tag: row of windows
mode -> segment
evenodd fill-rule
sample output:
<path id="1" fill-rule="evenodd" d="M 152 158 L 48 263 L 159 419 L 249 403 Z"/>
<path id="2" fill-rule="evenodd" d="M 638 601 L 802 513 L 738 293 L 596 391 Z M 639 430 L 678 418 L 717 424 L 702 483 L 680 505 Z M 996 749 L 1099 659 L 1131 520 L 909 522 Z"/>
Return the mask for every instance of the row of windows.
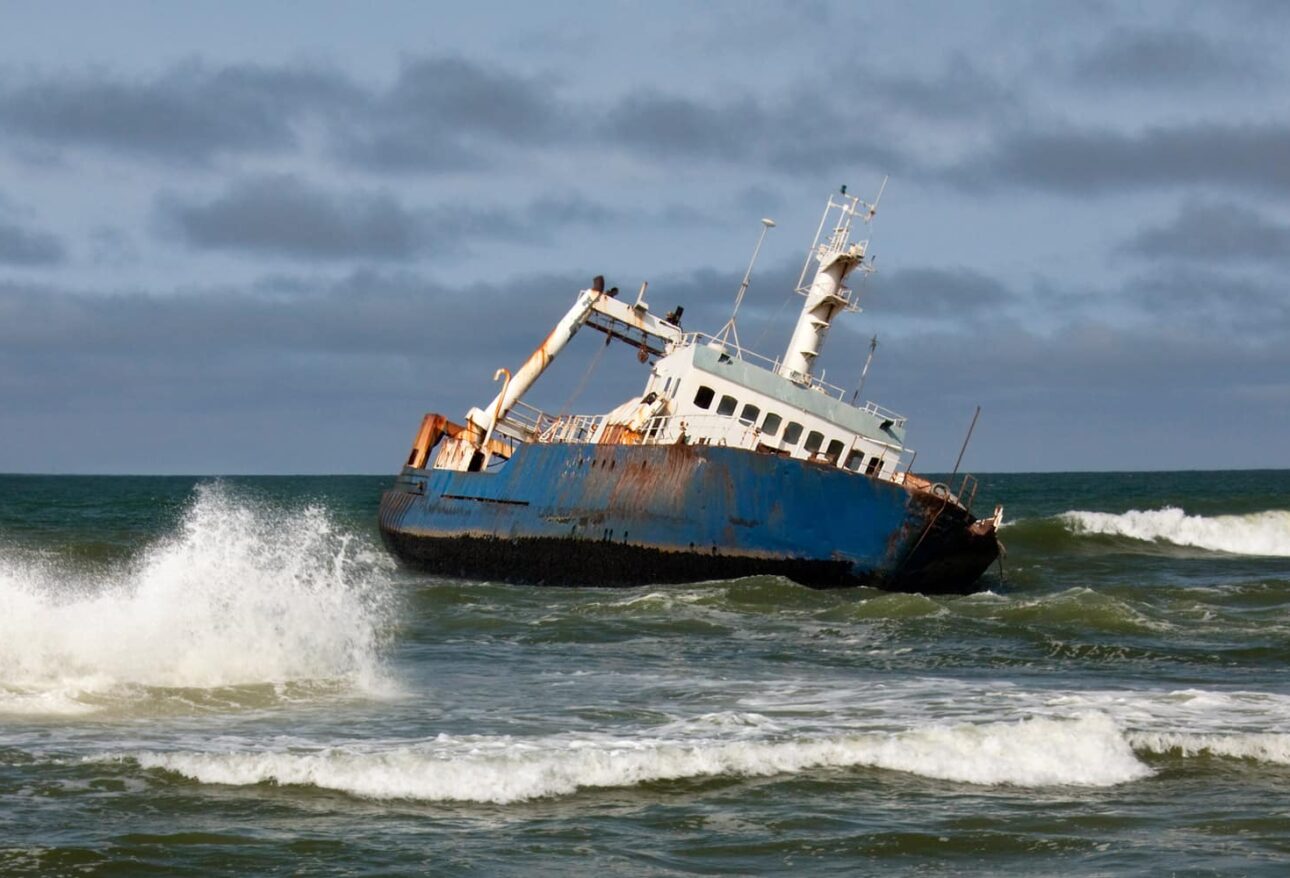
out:
<path id="1" fill-rule="evenodd" d="M 767 413 L 761 424 L 762 434 L 768 438 L 776 437 L 783 422 L 781 416 L 775 413 Z M 789 446 L 796 446 L 805 430 L 802 424 L 790 421 L 784 428 L 782 442 Z M 712 387 L 700 386 L 695 394 L 694 403 L 698 408 L 705 410 L 710 408 L 716 395 Z M 810 455 L 820 454 L 825 437 L 821 432 L 812 430 L 807 436 L 803 448 Z M 738 402 L 733 396 L 723 395 L 717 405 L 716 414 L 720 416 L 732 416 L 738 407 Z M 841 440 L 834 439 L 830 441 L 822 456 L 831 463 L 837 464 L 845 446 Z M 739 420 L 756 426 L 761 410 L 752 403 L 746 403 L 739 415 Z M 848 455 L 844 465 L 847 470 L 858 472 L 864 462 L 864 454 L 854 448 Z M 875 455 L 870 460 L 866 469 L 867 474 L 872 475 L 881 469 L 882 459 Z"/>

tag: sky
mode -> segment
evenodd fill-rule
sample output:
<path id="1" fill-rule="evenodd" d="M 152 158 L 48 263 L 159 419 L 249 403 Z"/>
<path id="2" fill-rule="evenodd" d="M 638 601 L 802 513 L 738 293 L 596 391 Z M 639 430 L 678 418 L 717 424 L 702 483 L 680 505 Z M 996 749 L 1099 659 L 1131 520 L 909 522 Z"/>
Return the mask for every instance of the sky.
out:
<path id="1" fill-rule="evenodd" d="M 655 312 L 684 304 L 686 329 L 717 331 L 726 320 L 762 224 L 772 218 L 737 325 L 744 345 L 781 356 L 802 301 L 791 293 L 828 196 L 842 185 L 869 199 L 889 179 L 869 233 L 877 271 L 856 285 L 863 311 L 838 318 L 819 365 L 830 383 L 855 388 L 871 336 L 879 342 L 863 395 L 909 418 L 908 440 L 925 472 L 950 469 L 977 404 L 983 410 L 963 465 L 976 472 L 1290 467 L 1290 12 L 1284 3 L 645 2 L 437 4 L 418 3 L 0 3 L 0 473 L 395 473 L 425 411 L 457 418 L 494 395 L 493 371 L 519 365 L 597 273 L 630 292 L 646 281 Z M 601 412 L 639 391 L 647 375 L 631 349 L 581 332 L 528 398 L 549 411 Z"/>

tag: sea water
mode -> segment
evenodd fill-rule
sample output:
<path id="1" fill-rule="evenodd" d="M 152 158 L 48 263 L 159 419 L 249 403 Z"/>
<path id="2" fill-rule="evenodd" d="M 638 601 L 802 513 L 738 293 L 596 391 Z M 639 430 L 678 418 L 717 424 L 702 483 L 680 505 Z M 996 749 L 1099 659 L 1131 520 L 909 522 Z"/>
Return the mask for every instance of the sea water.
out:
<path id="1" fill-rule="evenodd" d="M 974 596 L 933 598 L 860 589 L 816 592 L 775 577 L 627 589 L 534 588 L 429 577 L 397 568 L 379 544 L 374 517 L 385 478 L 0 477 L 0 874 L 360 874 L 513 875 L 838 874 L 1288 874 L 1290 854 L 1290 472 L 985 475 L 977 506 L 1005 502 L 1005 558 Z"/>

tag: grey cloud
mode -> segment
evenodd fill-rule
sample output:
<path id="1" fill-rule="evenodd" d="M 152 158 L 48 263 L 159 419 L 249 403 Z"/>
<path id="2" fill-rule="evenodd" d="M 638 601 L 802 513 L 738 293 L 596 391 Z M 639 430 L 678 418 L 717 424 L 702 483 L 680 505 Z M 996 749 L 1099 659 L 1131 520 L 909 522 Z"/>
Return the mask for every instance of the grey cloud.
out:
<path id="1" fill-rule="evenodd" d="M 211 68 L 197 62 L 171 68 L 156 76 L 131 79 L 100 70 L 54 76 L 27 77 L 10 76 L 8 85 L 0 88 L 0 120 L 9 138 L 44 144 L 55 151 L 68 146 L 96 147 L 133 155 L 185 162 L 205 162 L 224 152 L 280 150 L 296 145 L 295 124 L 306 111 L 334 111 L 358 98 L 358 91 L 339 74 L 318 70 L 245 66 Z"/>
<path id="2" fill-rule="evenodd" d="M 1256 54 L 1220 44 L 1204 34 L 1183 30 L 1133 30 L 1121 28 L 1114 31 L 1102 42 L 1075 62 L 1072 73 L 1080 80 L 1129 87 L 1161 88 L 1175 90 L 1181 87 L 1259 80 L 1267 71 Z"/>
<path id="3" fill-rule="evenodd" d="M 522 75 L 456 58 L 430 58 L 407 63 L 390 89 L 374 97 L 358 124 L 336 129 L 341 156 L 375 170 L 435 172 L 487 168 L 515 148 L 612 149 L 649 160 L 695 158 L 728 164 L 757 159 L 791 172 L 865 161 L 891 169 L 905 165 L 901 149 L 890 144 L 878 121 L 890 112 L 931 121 L 970 119 L 1018 106 L 1015 96 L 959 56 L 939 74 L 922 78 L 866 73 L 864 88 L 840 102 L 820 99 L 817 87 L 804 83 L 778 98 L 742 94 L 707 99 L 658 90 L 637 90 L 600 103 L 569 100 L 550 77 Z M 808 137 L 809 131 L 830 130 L 826 139 Z"/>
<path id="4" fill-rule="evenodd" d="M 1143 258 L 1206 264 L 1249 261 L 1280 265 L 1290 264 L 1290 224 L 1279 222 L 1258 211 L 1238 203 L 1207 200 L 1183 202 L 1175 217 L 1164 224 L 1143 229 L 1119 247 L 1120 252 Z"/>
<path id="5" fill-rule="evenodd" d="M 672 160 L 688 158 L 720 163 L 759 162 L 790 173 L 814 171 L 840 166 L 854 168 L 859 163 L 896 171 L 908 163 L 881 126 L 879 113 L 865 114 L 856 105 L 838 105 L 818 99 L 810 90 L 802 89 L 782 100 L 739 96 L 711 101 L 655 91 L 630 93 L 605 108 L 596 133 L 622 151 L 646 158 Z M 811 136 L 820 130 L 829 132 L 827 137 Z"/>
<path id="6" fill-rule="evenodd" d="M 866 91 L 871 91 L 884 102 L 886 111 L 918 116 L 931 120 L 957 120 L 977 118 L 987 114 L 1019 112 L 1024 106 L 1017 92 L 985 73 L 962 54 L 955 54 L 939 73 L 923 76 L 893 75 L 878 70 L 864 71 L 860 77 Z"/>
<path id="7" fill-rule="evenodd" d="M 737 159 L 746 155 L 767 133 L 770 121 L 765 110 L 751 98 L 740 98 L 724 103 L 707 103 L 684 97 L 656 92 L 630 94 L 618 101 L 600 122 L 607 137 L 631 150 L 667 156 L 694 156 L 708 158 Z"/>
<path id="8" fill-rule="evenodd" d="M 1244 337 L 1259 339 L 1290 333 L 1290 299 L 1285 294 L 1282 284 L 1242 274 L 1197 268 L 1167 267 L 1163 270 L 1131 279 L 1125 286 L 1124 298 L 1137 303 L 1152 318 L 1174 326 L 1189 326 L 1199 331 L 1232 332 Z"/>
<path id="9" fill-rule="evenodd" d="M 616 222 L 650 221 L 654 213 L 625 213 L 574 193 L 542 195 L 529 202 L 482 206 L 448 203 L 413 209 L 385 190 L 337 191 L 319 187 L 291 175 L 244 177 L 210 200 L 187 198 L 169 192 L 159 197 L 156 206 L 162 227 L 192 246 L 205 249 L 237 250 L 274 256 L 315 259 L 374 259 L 409 260 L 425 254 L 467 254 L 476 240 L 528 245 L 547 241 L 555 228 Z M 664 217 L 696 223 L 707 220 L 701 213 L 672 214 L 667 207 Z"/>
<path id="10" fill-rule="evenodd" d="M 953 270 L 937 268 L 914 268 L 899 270 L 888 275 L 880 274 L 868 282 L 863 292 L 862 303 L 873 301 L 873 307 L 887 314 L 925 318 L 954 317 L 964 318 L 977 312 L 995 312 L 1017 302 L 1019 297 L 999 280 L 968 268 Z"/>
<path id="11" fill-rule="evenodd" d="M 1152 127 L 1133 134 L 1104 130 L 1072 130 L 1042 133 L 1019 131 L 1003 137 L 988 151 L 942 173 L 946 180 L 966 188 L 992 188 L 1024 186 L 1071 195 L 1193 184 L 1222 185 L 1258 193 L 1273 192 L 1282 196 L 1290 190 L 1290 127 L 1276 124 L 1198 124 Z"/>
<path id="12" fill-rule="evenodd" d="M 61 263 L 65 257 L 65 250 L 60 240 L 52 234 L 40 231 L 28 229 L 16 224 L 0 222 L 0 263 L 22 266 L 41 266 Z"/>
<path id="13" fill-rule="evenodd" d="M 205 248 L 246 250 L 288 256 L 326 258 L 377 257 L 407 259 L 431 246 L 419 219 L 386 192 L 360 192 L 342 196 L 316 189 L 289 175 L 246 179 L 233 183 L 225 193 L 206 203 L 188 203 L 170 194 L 159 200 L 159 210 L 189 244 Z"/>
<path id="14" fill-rule="evenodd" d="M 355 125 L 336 129 L 341 155 L 364 166 L 378 170 L 431 172 L 482 168 L 496 161 L 500 151 L 512 146 L 575 138 L 570 114 L 548 83 L 537 77 L 529 78 L 459 58 L 427 58 L 406 63 L 394 85 L 385 93 L 375 96 Z"/>
<path id="15" fill-rule="evenodd" d="M 116 458 L 99 456 L 82 468 L 98 470 L 128 467 L 133 452 L 147 469 L 177 446 L 187 450 L 167 466 L 379 471 L 396 468 L 418 417 L 427 407 L 455 414 L 490 397 L 494 368 L 519 363 L 570 304 L 587 277 L 562 275 L 452 289 L 416 273 L 363 270 L 337 278 L 303 275 L 273 276 L 249 288 L 210 288 L 171 294 L 98 295 L 29 284 L 0 283 L 0 403 L 22 434 L 0 444 L 0 467 L 50 459 L 65 413 L 102 415 L 123 438 Z M 1247 409 L 1251 400 L 1284 394 L 1290 367 L 1290 329 L 1232 336 L 1167 320 L 1133 329 L 1074 319 L 1048 335 L 986 321 L 971 331 L 917 329 L 884 335 L 866 393 L 914 419 L 912 439 L 926 468 L 951 463 L 974 402 L 987 410 L 968 465 L 978 469 L 1005 469 L 1184 465 L 1213 442 L 1194 428 L 1194 399 L 1205 393 L 1212 421 L 1242 423 L 1245 446 L 1275 462 L 1257 437 L 1284 435 L 1289 409 L 1272 405 Z M 704 271 L 662 278 L 650 288 L 655 307 L 687 303 L 687 327 L 713 329 L 727 315 L 739 274 Z M 638 389 L 642 375 L 629 351 L 610 351 L 575 410 L 595 411 Z M 580 336 L 533 396 L 533 403 L 558 410 L 600 346 L 598 336 Z M 203 435 L 211 429 L 229 443 L 217 421 L 222 414 L 281 438 L 281 447 L 261 441 L 233 463 Z M 912 269 L 900 283 L 920 291 L 958 282 L 981 298 L 998 294 L 989 278 Z M 831 347 L 830 381 L 859 374 L 863 342 L 836 337 Z M 750 297 L 778 304 L 797 267 L 783 265 L 757 273 Z M 745 343 L 756 339 L 757 323 L 740 321 Z M 1116 437 L 1114 464 L 1096 456 L 1110 451 L 1106 432 Z M 1115 430 L 1129 419 L 1144 426 L 1134 431 Z M 792 311 L 775 326 L 786 332 Z"/>
<path id="16" fill-rule="evenodd" d="M 0 136 L 16 154 L 51 159 L 69 147 L 95 148 L 136 157 L 201 164 L 229 154 L 287 152 L 304 148 L 302 131 L 321 133 L 323 149 L 332 157 L 366 169 L 392 173 L 439 173 L 492 167 L 521 150 L 614 151 L 650 161 L 697 158 L 718 163 L 760 162 L 791 173 L 864 162 L 890 170 L 908 164 L 900 127 L 883 121 L 890 118 L 929 124 L 976 124 L 1020 105 L 1015 95 L 960 56 L 937 73 L 924 76 L 884 75 L 880 70 L 861 73 L 864 85 L 853 93 L 826 100 L 815 83 L 790 84 L 778 95 L 738 94 L 709 98 L 658 90 L 635 90 L 618 97 L 594 101 L 572 99 L 550 75 L 529 75 L 456 57 L 410 59 L 389 86 L 369 88 L 336 71 L 312 67 L 184 64 L 149 77 L 129 77 L 102 70 L 66 74 L 14 75 L 0 90 Z"/>

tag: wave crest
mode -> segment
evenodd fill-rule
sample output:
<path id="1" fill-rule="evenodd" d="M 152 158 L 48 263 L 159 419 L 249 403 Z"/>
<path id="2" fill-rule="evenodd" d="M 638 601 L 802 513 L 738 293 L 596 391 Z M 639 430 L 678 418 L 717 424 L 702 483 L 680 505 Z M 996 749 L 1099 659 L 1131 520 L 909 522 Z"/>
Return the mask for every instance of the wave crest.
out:
<path id="1" fill-rule="evenodd" d="M 1201 516 L 1189 515 L 1176 506 L 1152 510 L 1130 510 L 1121 514 L 1085 511 L 1070 511 L 1059 516 L 1059 520 L 1072 532 L 1078 535 L 1111 535 L 1151 542 L 1163 542 L 1230 554 L 1290 557 L 1290 510 L 1270 510 L 1242 515 Z"/>
<path id="2" fill-rule="evenodd" d="M 551 738 L 535 739 L 442 736 L 426 743 L 372 752 L 335 748 L 306 752 L 140 752 L 130 756 L 143 767 L 164 769 L 203 783 L 246 785 L 265 783 L 314 786 L 367 798 L 506 803 L 573 793 L 581 789 L 632 786 L 650 782 L 722 776 L 767 776 L 828 767 L 875 767 L 971 784 L 1035 787 L 1059 785 L 1108 786 L 1148 776 L 1152 771 L 1138 760 L 1113 721 L 1100 713 L 1069 719 L 1032 718 L 1016 722 L 927 727 L 889 734 L 873 733 L 815 739 L 703 741 L 668 739 Z"/>
<path id="3" fill-rule="evenodd" d="M 1176 753 L 1184 757 L 1194 757 L 1204 755 L 1242 759 L 1271 764 L 1290 765 L 1290 735 L 1279 733 L 1234 733 L 1230 734 L 1163 732 L 1130 732 L 1127 737 L 1136 751 L 1165 755 Z"/>

